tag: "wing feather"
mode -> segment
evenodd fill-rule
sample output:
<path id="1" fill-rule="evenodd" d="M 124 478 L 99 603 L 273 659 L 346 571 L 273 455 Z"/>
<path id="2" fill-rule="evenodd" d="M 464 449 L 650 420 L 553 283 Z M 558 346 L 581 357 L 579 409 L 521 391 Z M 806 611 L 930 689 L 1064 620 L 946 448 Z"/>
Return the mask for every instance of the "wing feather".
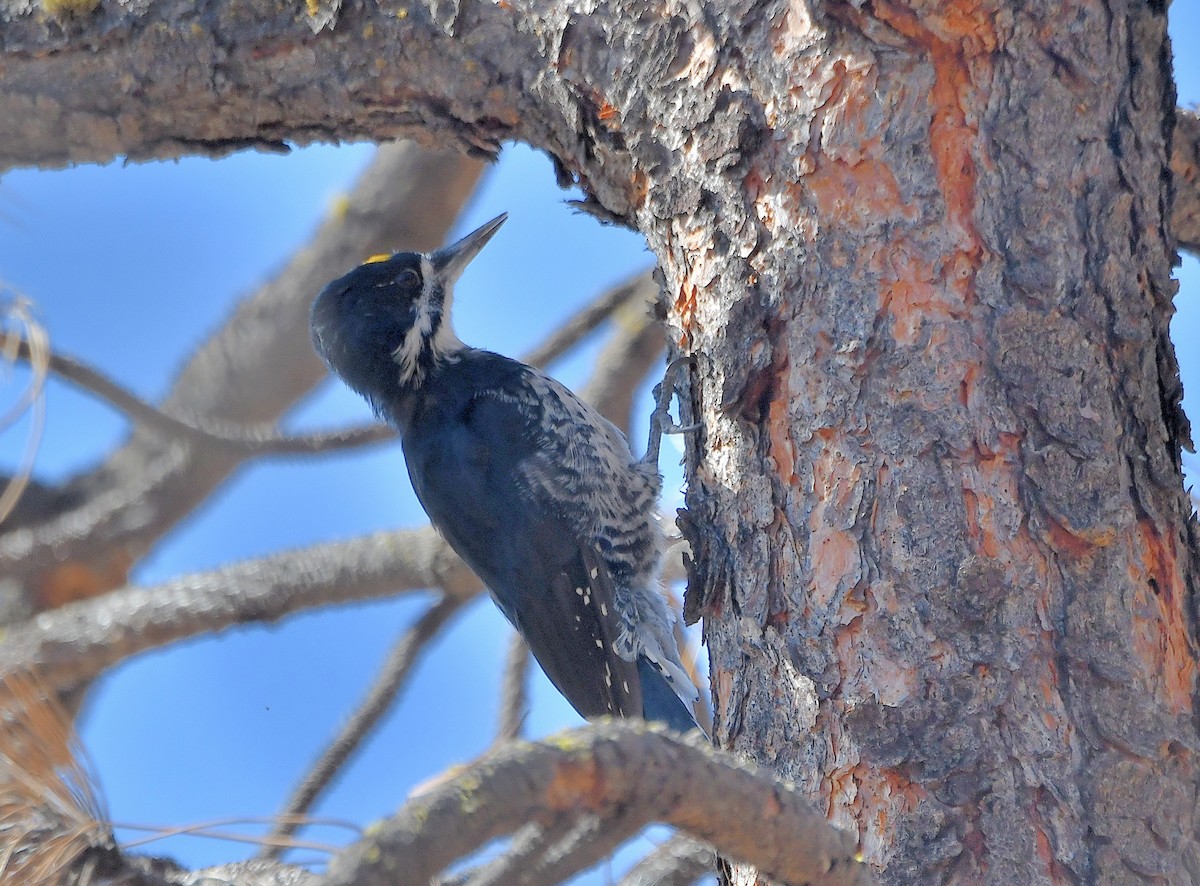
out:
<path id="1" fill-rule="evenodd" d="M 578 532 L 579 522 L 565 513 L 562 498 L 549 495 L 543 485 L 531 483 L 518 453 L 529 452 L 541 432 L 537 404 L 505 390 L 485 389 L 466 403 L 456 416 L 435 416 L 412 425 L 404 437 L 405 456 L 414 488 L 430 519 L 454 549 L 487 585 L 503 613 L 523 636 L 548 677 L 579 713 L 588 718 L 606 714 L 642 716 L 642 699 L 637 665 L 616 655 L 614 644 L 620 630 L 613 581 L 595 547 Z"/>

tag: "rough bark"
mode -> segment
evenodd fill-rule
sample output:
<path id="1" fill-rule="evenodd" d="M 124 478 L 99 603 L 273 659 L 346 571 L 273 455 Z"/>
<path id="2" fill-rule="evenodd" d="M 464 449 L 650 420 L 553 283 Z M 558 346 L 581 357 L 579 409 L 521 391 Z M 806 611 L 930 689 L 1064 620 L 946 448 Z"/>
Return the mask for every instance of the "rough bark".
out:
<path id="1" fill-rule="evenodd" d="M 1177 112 L 1170 164 L 1174 183 L 1174 199 L 1172 207 L 1172 228 L 1180 248 L 1194 252 L 1200 252 L 1200 117 L 1194 112 L 1181 110 Z"/>
<path id="2" fill-rule="evenodd" d="M 1154 878 L 1191 883 L 1197 872 L 1194 580 L 1197 556 L 1178 466 L 1187 431 L 1167 328 L 1172 293 L 1166 162 L 1173 103 L 1164 11 L 1143 4 L 1072 3 L 1019 10 L 1010 4 L 874 4 L 828 7 L 822 17 L 793 9 L 753 43 L 775 47 L 781 80 L 806 86 L 772 121 L 775 136 L 735 183 L 709 187 L 717 205 L 678 222 L 663 261 L 684 346 L 705 355 L 693 394 L 706 434 L 695 451 L 689 499 L 711 656 L 719 739 L 807 785 L 835 821 L 858 826 L 866 857 L 886 867 L 887 882 L 1114 883 Z"/>
<path id="3" fill-rule="evenodd" d="M 669 338 L 694 360 L 687 410 L 704 425 L 689 446 L 689 521 L 696 559 L 690 609 L 706 617 L 719 742 L 796 780 L 835 821 L 857 827 L 863 850 L 891 882 L 1112 883 L 1200 879 L 1196 818 L 1196 540 L 1178 464 L 1188 434 L 1167 327 L 1173 291 L 1168 158 L 1174 103 L 1162 5 L 1092 0 L 1040 5 L 993 2 L 733 2 L 684 4 L 532 2 L 350 3 L 336 11 L 336 28 L 311 33 L 295 5 L 158 2 L 149 7 L 77 4 L 72 17 L 27 14 L 8 0 L 0 113 L 0 154 L 8 164 L 211 151 L 288 140 L 425 133 L 485 153 L 509 137 L 544 148 L 587 189 L 590 209 L 639 228 L 662 265 Z"/>
<path id="4" fill-rule="evenodd" d="M 376 886 L 431 883 L 454 860 L 520 828 L 517 838 L 533 869 L 533 882 L 542 882 L 536 869 L 547 849 L 598 822 L 632 834 L 651 821 L 669 822 L 737 857 L 754 860 L 784 882 L 817 886 L 866 886 L 873 881 L 868 868 L 856 862 L 853 836 L 834 829 L 810 809 L 796 790 L 725 752 L 712 748 L 697 734 L 688 739 L 641 722 L 604 720 L 535 744 L 508 742 L 447 780 L 411 798 L 400 811 L 335 858 L 322 882 L 326 886 Z M 514 883 L 523 881 L 513 869 L 493 881 L 484 870 L 483 882 Z M 563 876 L 580 870 L 565 863 L 558 869 Z"/>

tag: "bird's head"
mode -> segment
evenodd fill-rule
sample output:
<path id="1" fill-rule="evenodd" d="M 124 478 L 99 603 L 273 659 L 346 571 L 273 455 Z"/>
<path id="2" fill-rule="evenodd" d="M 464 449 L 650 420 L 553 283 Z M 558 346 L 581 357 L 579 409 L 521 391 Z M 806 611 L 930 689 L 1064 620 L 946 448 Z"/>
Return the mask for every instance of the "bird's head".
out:
<path id="1" fill-rule="evenodd" d="M 397 386 L 418 386 L 433 366 L 464 347 L 451 328 L 450 311 L 453 283 L 508 217 L 503 213 L 452 245 L 431 253 L 398 253 L 374 257 L 326 286 L 313 303 L 310 321 L 312 339 L 317 352 L 337 375 L 379 408 L 379 399 Z"/>

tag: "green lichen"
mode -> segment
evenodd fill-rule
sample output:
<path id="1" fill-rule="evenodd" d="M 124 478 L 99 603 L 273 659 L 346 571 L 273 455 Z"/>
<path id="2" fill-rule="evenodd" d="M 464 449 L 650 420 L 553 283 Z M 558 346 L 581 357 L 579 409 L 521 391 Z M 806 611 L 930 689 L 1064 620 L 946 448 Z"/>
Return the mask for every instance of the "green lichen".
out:
<path id="1" fill-rule="evenodd" d="M 41 0 L 42 9 L 48 15 L 56 19 L 63 20 L 76 17 L 81 17 L 89 14 L 99 7 L 101 0 Z"/>
<path id="2" fill-rule="evenodd" d="M 559 733 L 548 737 L 544 740 L 544 744 L 548 745 L 564 752 L 573 752 L 583 750 L 587 747 L 587 742 L 581 740 L 579 734 L 574 730 Z"/>
<path id="3" fill-rule="evenodd" d="M 482 784 L 478 777 L 473 775 L 460 777 L 455 784 L 458 794 L 460 809 L 465 814 L 473 813 L 483 805 L 477 793 Z"/>

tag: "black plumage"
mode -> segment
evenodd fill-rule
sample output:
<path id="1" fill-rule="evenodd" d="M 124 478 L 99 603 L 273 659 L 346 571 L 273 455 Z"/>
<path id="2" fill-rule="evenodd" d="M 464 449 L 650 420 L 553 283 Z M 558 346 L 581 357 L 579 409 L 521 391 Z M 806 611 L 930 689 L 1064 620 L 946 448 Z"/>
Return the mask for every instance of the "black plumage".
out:
<path id="1" fill-rule="evenodd" d="M 537 370 L 501 355 L 464 346 L 451 329 L 449 311 L 453 281 L 504 220 L 500 217 L 449 248 L 427 255 L 401 253 L 363 265 L 326 287 L 313 305 L 312 328 L 315 347 L 335 372 L 367 398 L 377 413 L 399 429 L 412 486 L 433 524 L 489 587 L 501 611 L 523 636 L 551 681 L 582 716 L 645 716 L 684 731 L 696 727 L 688 704 L 697 694 L 681 663 L 671 629 L 672 619 L 657 589 L 662 540 L 656 517 L 660 480 L 656 467 L 636 461 L 619 431 L 562 385 Z"/>

